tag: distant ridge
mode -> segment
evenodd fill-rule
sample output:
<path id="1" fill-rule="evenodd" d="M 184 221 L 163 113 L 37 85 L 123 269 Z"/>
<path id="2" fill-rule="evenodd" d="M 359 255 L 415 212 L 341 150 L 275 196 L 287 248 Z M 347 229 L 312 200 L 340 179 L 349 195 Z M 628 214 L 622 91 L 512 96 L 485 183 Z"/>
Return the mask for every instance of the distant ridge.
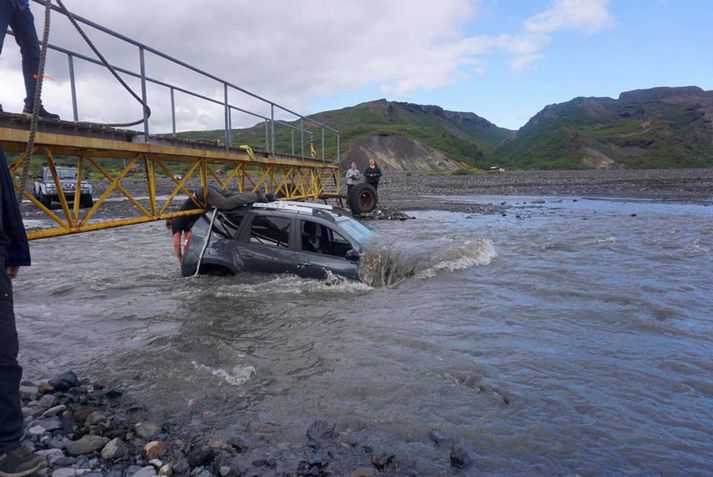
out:
<path id="1" fill-rule="evenodd" d="M 369 158 L 375 158 L 385 169 L 423 172 L 450 171 L 467 166 L 485 168 L 495 165 L 511 168 L 538 169 L 713 167 L 713 93 L 694 86 L 681 87 L 662 87 L 624 92 L 617 98 L 579 97 L 567 102 L 547 106 L 516 132 L 502 128 L 473 113 L 449 111 L 437 106 L 388 101 L 383 99 L 316 114 L 310 117 L 341 130 L 342 168 L 355 160 L 362 168 Z M 249 144 L 259 149 L 264 147 L 263 125 L 234 131 L 236 143 Z M 288 150 L 290 134 L 282 128 L 276 135 L 277 149 Z M 222 138 L 222 131 L 182 133 L 185 137 Z M 335 146 L 328 146 L 326 153 L 330 158 L 336 155 Z"/>

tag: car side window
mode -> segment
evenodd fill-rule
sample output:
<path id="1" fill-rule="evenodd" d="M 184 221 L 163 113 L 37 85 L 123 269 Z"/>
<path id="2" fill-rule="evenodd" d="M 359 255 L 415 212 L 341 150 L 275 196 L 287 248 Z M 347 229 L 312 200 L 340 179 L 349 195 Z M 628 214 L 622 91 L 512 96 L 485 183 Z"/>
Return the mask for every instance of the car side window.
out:
<path id="1" fill-rule="evenodd" d="M 306 220 L 300 221 L 301 243 L 301 248 L 303 251 L 341 257 L 345 257 L 348 250 L 351 249 L 351 245 L 344 237 L 327 226 Z"/>
<path id="2" fill-rule="evenodd" d="M 219 220 L 215 220 L 213 231 L 221 235 L 226 238 L 237 238 L 238 233 L 245 214 L 227 213 L 219 212 Z"/>
<path id="3" fill-rule="evenodd" d="M 289 237 L 290 219 L 282 217 L 260 216 L 255 216 L 252 221 L 249 242 L 254 243 L 272 246 L 289 248 Z"/>

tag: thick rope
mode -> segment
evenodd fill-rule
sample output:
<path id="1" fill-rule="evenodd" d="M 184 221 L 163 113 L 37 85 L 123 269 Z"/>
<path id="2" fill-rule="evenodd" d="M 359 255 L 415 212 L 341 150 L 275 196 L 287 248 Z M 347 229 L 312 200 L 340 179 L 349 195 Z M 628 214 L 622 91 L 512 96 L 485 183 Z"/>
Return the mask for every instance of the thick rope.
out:
<path id="1" fill-rule="evenodd" d="M 140 96 L 138 96 L 109 63 L 89 38 L 71 13 L 67 9 L 61 0 L 56 0 L 63 14 L 67 17 L 88 45 L 104 65 L 127 91 L 141 104 L 147 119 L 151 114 L 151 109 L 143 100 Z M 144 123 L 144 118 L 136 121 L 127 123 L 91 123 L 109 127 L 130 127 Z"/>
<path id="2" fill-rule="evenodd" d="M 35 138 L 37 130 L 39 115 L 42 106 L 41 97 L 44 74 L 49 41 L 51 8 L 52 5 L 51 0 L 45 0 L 45 15 L 44 20 L 43 43 L 40 53 L 39 66 L 36 76 L 36 87 L 34 96 L 30 130 L 25 155 L 22 161 L 22 170 L 20 186 L 16 192 L 16 196 L 18 204 L 22 202 L 28 181 L 31 161 L 34 151 Z"/>

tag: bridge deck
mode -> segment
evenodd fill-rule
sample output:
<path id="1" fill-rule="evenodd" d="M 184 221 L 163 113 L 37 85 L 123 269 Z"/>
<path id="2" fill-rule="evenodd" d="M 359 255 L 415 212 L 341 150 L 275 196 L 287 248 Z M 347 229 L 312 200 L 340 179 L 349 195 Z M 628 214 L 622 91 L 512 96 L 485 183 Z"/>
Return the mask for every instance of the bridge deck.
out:
<path id="1" fill-rule="evenodd" d="M 263 190 L 291 200 L 339 198 L 339 171 L 335 164 L 283 155 L 271 155 L 249 149 L 227 148 L 221 145 L 152 137 L 145 143 L 142 133 L 60 121 L 41 121 L 35 140 L 35 161 L 31 162 L 30 178 L 40 175 L 42 165 L 36 161 L 38 155 L 52 172 L 59 210 L 42 201 L 32 183 L 26 185 L 24 197 L 53 226 L 28 231 L 28 238 L 35 239 L 105 229 L 196 213 L 177 211 L 176 197 L 213 183 L 226 190 L 247 191 Z M 20 174 L 29 133 L 29 120 L 20 116 L 0 113 L 0 147 L 7 153 L 16 155 L 10 166 L 16 177 Z M 101 194 L 90 207 L 81 209 L 81 180 L 88 174 Z M 67 192 L 58 177 L 56 168 L 61 165 L 77 167 L 77 177 Z M 109 206 L 117 197 L 132 204 L 130 211 L 111 211 Z M 160 192 L 159 181 L 165 186 Z M 16 182 L 18 190 L 22 185 Z"/>

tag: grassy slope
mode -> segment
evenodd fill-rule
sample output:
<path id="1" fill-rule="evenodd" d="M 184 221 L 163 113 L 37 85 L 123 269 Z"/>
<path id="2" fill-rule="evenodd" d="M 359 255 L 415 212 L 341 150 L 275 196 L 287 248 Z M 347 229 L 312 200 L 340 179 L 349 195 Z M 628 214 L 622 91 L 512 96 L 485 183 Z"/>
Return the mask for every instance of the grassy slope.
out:
<path id="1" fill-rule="evenodd" d="M 381 100 L 362 104 L 338 110 L 323 112 L 310 117 L 315 120 L 340 130 L 341 152 L 347 151 L 358 140 L 379 134 L 402 135 L 418 141 L 430 148 L 441 151 L 451 158 L 477 166 L 487 166 L 493 160 L 495 147 L 513 132 L 495 126 L 474 115 L 446 112 L 436 107 L 425 107 L 403 103 L 392 103 Z M 239 145 L 246 144 L 261 150 L 265 149 L 264 126 L 260 124 L 252 128 L 234 131 L 233 142 Z M 281 152 L 291 152 L 291 135 L 288 127 L 276 127 L 276 151 Z M 191 139 L 202 138 L 223 140 L 223 131 L 181 133 L 182 137 Z M 327 133 L 325 143 L 325 152 L 327 157 L 334 157 L 336 153 L 336 140 Z M 312 127 L 314 134 L 314 145 L 318 150 L 321 144 L 321 131 Z M 300 146 L 299 132 L 295 132 L 297 154 Z"/>
<path id="2" fill-rule="evenodd" d="M 565 103 L 548 106 L 529 121 L 518 133 L 517 138 L 502 145 L 497 152 L 513 166 L 536 169 L 575 169 L 587 167 L 582 161 L 587 149 L 601 152 L 614 160 L 619 168 L 713 167 L 713 129 L 709 120 L 703 115 L 703 111 L 713 106 L 713 95 L 699 90 L 693 92 L 691 88 L 667 90 L 668 97 L 657 88 L 632 94 L 626 93 L 617 100 L 606 98 L 578 98 Z"/>
<path id="3" fill-rule="evenodd" d="M 516 133 L 496 126 L 472 114 L 447 112 L 438 107 L 389 102 L 382 100 L 318 114 L 311 117 L 341 131 L 341 151 L 346 152 L 356 141 L 376 134 L 403 135 L 444 153 L 450 158 L 478 167 L 487 167 L 494 164 L 527 169 L 579 169 L 591 167 L 582 161 L 585 156 L 594 154 L 610 159 L 617 168 L 713 167 L 713 128 L 710 120 L 713 116 L 713 92 L 705 92 L 697 88 L 656 88 L 622 94 L 620 99 L 602 98 L 577 98 L 565 103 L 547 106 Z M 252 128 L 234 130 L 233 144 L 247 144 L 258 150 L 265 149 L 264 126 L 260 124 Z M 290 130 L 285 126 L 276 128 L 276 148 L 278 152 L 291 153 Z M 186 138 L 223 139 L 223 131 L 181 133 Z M 336 140 L 327 134 L 325 145 L 326 157 L 333 158 L 336 154 Z M 314 129 L 314 146 L 319 149 L 321 145 L 320 131 Z M 295 136 L 296 151 L 299 155 L 300 140 L 298 132 Z"/>

